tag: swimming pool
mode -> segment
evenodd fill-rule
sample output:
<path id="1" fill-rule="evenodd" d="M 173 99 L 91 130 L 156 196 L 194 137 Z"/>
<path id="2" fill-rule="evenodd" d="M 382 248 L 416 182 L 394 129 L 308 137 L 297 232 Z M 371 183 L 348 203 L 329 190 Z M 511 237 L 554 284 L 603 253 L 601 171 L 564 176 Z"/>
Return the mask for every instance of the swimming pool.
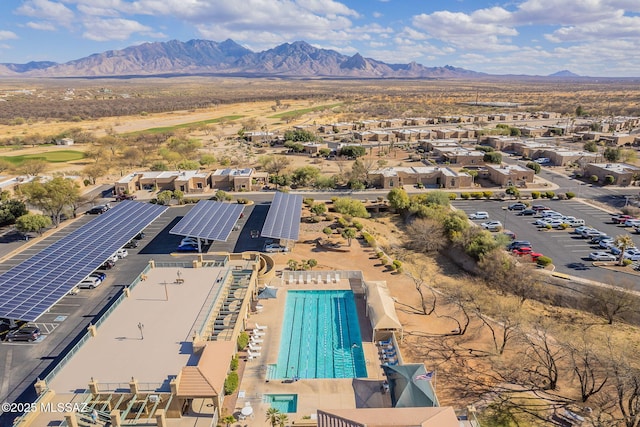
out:
<path id="1" fill-rule="evenodd" d="M 362 347 L 362 342 L 354 296 L 353 292 L 348 290 L 327 290 L 295 291 L 289 290 L 286 297 L 286 304 L 277 366 L 273 371 L 274 378 L 344 378 L 367 377 L 366 364 Z"/>
<path id="2" fill-rule="evenodd" d="M 282 413 L 293 413 L 297 412 L 297 394 L 265 394 L 263 397 L 263 401 L 269 404 L 272 408 L 276 408 Z"/>

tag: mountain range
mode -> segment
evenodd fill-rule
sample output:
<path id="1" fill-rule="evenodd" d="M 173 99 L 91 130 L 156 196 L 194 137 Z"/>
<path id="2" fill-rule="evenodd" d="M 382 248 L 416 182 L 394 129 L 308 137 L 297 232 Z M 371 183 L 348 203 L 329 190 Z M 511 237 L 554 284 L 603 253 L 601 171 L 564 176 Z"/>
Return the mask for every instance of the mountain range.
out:
<path id="1" fill-rule="evenodd" d="M 112 50 L 60 64 L 52 62 L 31 62 L 27 64 L 0 64 L 0 77 L 100 77 L 207 74 L 250 76 L 272 76 L 313 78 L 477 78 L 489 75 L 451 66 L 429 67 L 413 62 L 406 64 L 390 64 L 360 55 L 347 56 L 331 50 L 317 48 L 303 41 L 282 44 L 271 49 L 256 53 L 229 39 L 222 42 L 203 40 L 156 42 L 131 46 L 121 50 Z"/>

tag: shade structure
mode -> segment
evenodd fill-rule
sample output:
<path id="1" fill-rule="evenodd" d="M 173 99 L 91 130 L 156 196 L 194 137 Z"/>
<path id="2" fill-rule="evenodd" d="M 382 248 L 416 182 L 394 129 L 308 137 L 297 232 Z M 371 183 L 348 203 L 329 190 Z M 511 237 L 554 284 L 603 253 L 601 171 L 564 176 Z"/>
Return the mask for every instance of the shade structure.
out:
<path id="1" fill-rule="evenodd" d="M 389 366 L 383 365 L 383 369 L 389 383 L 392 406 L 397 408 L 412 407 L 435 407 L 439 405 L 433 385 L 434 376 L 434 372 L 427 372 L 423 364 L 406 364 Z"/>
<path id="2" fill-rule="evenodd" d="M 373 329 L 373 341 L 380 339 L 387 338 L 391 333 L 395 333 L 402 337 L 403 328 L 397 316 L 394 301 L 386 284 L 386 281 L 365 281 L 364 286 L 366 301 L 366 311 Z"/>
<path id="3" fill-rule="evenodd" d="M 226 241 L 244 208 L 241 204 L 224 203 L 215 201 L 205 200 L 201 200 L 170 230 L 170 234 L 193 237 L 218 241 Z"/>
<path id="4" fill-rule="evenodd" d="M 167 207 L 146 203 L 131 201 L 123 201 L 99 216 L 25 261 L 12 268 L 0 276 L 0 317 L 30 321 L 35 321 L 72 290 L 75 286 L 103 263 L 165 211 Z"/>
<path id="5" fill-rule="evenodd" d="M 269 299 L 276 298 L 278 289 L 274 287 L 266 286 L 258 295 L 258 299 Z"/>
<path id="6" fill-rule="evenodd" d="M 264 238 L 265 237 L 297 241 L 298 240 L 302 203 L 302 196 L 286 193 L 276 192 L 268 212 L 261 234 Z"/>

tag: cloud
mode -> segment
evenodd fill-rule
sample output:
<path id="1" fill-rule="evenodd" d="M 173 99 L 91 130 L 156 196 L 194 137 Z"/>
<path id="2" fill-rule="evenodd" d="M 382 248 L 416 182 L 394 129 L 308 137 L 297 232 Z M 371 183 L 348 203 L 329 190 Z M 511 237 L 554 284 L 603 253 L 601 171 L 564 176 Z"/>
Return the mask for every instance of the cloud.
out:
<path id="1" fill-rule="evenodd" d="M 119 40 L 127 40 L 133 33 L 147 33 L 153 30 L 149 27 L 141 24 L 137 21 L 117 18 L 118 19 L 90 19 L 83 22 L 84 28 L 83 37 L 96 41 Z"/>
<path id="2" fill-rule="evenodd" d="M 14 33 L 10 31 L 4 30 L 0 30 L 0 40 L 18 39 L 18 36 Z"/>
<path id="3" fill-rule="evenodd" d="M 43 31 L 54 31 L 57 29 L 53 23 L 44 21 L 36 22 L 31 21 L 26 23 L 26 26 L 32 29 Z"/>
<path id="4" fill-rule="evenodd" d="M 372 15 L 374 18 L 380 18 L 384 15 L 382 13 L 378 12 L 373 12 Z"/>
<path id="5" fill-rule="evenodd" d="M 21 6 L 16 9 L 15 13 L 26 16 L 43 20 L 51 23 L 56 22 L 64 26 L 69 26 L 74 21 L 75 15 L 73 11 L 60 3 L 47 0 L 26 0 Z"/>

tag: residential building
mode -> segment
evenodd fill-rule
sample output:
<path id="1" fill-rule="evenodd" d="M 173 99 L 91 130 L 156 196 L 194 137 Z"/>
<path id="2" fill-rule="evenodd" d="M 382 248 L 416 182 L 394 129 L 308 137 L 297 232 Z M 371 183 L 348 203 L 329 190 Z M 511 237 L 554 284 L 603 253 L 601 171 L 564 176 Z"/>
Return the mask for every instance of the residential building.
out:
<path id="1" fill-rule="evenodd" d="M 370 171 L 368 175 L 369 182 L 373 185 L 385 189 L 390 189 L 407 185 L 412 186 L 419 184 L 431 188 L 464 188 L 472 186 L 472 177 L 466 173 L 458 173 L 447 167 L 442 167 L 425 166 L 421 167 L 392 167 Z"/>
<path id="2" fill-rule="evenodd" d="M 598 183 L 607 183 L 607 176 L 613 176 L 613 181 L 611 184 L 619 186 L 626 186 L 631 185 L 633 181 L 640 180 L 640 167 L 622 163 L 588 163 L 584 169 L 584 176 L 587 178 L 594 176 L 598 177 Z"/>
<path id="3" fill-rule="evenodd" d="M 410 407 L 408 408 L 368 408 L 346 409 L 320 409 L 317 413 L 317 427 L 378 427 L 405 426 L 428 427 L 459 427 L 463 425 L 458 419 L 452 407 Z"/>
<path id="4" fill-rule="evenodd" d="M 114 190 L 116 194 L 130 194 L 140 190 L 155 190 L 162 191 L 167 190 L 172 191 L 179 190 L 185 193 L 198 193 L 210 190 L 210 179 L 211 173 L 197 170 L 190 170 L 186 171 L 160 171 L 134 172 L 123 177 L 115 183 Z"/>
<path id="5" fill-rule="evenodd" d="M 532 183 L 534 180 L 535 172 L 531 169 L 518 165 L 494 165 L 486 164 L 489 179 L 496 184 L 503 187 L 510 186 L 526 186 L 527 183 Z"/>
<path id="6" fill-rule="evenodd" d="M 460 147 L 436 147 L 433 152 L 437 156 L 439 156 L 441 161 L 457 165 L 477 165 L 484 164 L 484 152 Z"/>
<path id="7" fill-rule="evenodd" d="M 268 172 L 257 172 L 254 168 L 235 169 L 227 168 L 225 169 L 218 169 L 211 174 L 211 184 L 212 188 L 234 191 L 252 191 L 255 189 L 261 189 L 268 181 Z"/>

